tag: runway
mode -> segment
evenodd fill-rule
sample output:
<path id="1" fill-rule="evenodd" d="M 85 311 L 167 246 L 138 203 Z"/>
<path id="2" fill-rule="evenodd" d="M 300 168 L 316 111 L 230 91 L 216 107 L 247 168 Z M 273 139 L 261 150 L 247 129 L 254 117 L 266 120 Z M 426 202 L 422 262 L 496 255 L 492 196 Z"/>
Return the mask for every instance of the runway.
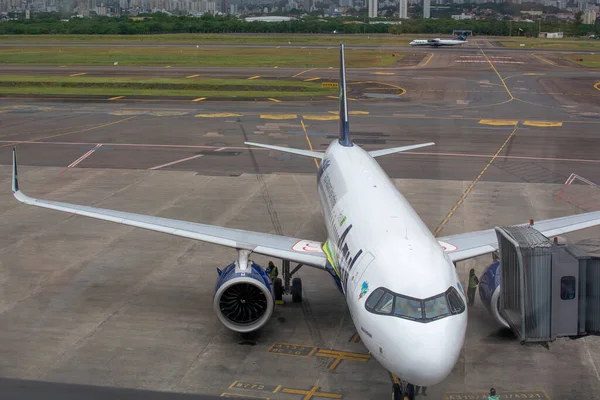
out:
<path id="1" fill-rule="evenodd" d="M 211 307 L 217 271 L 236 258 L 234 250 L 19 204 L 10 194 L 11 150 L 18 146 L 20 187 L 26 194 L 42 198 L 318 240 L 325 236 L 315 185 L 316 166 L 313 160 L 246 146 L 249 141 L 323 151 L 337 135 L 337 99 L 234 101 L 102 97 L 92 99 L 46 98 L 0 98 L 0 204 L 0 334 L 0 387 L 10 387 L 15 397 L 56 397 L 71 394 L 158 398 L 167 394 L 291 400 L 329 398 L 356 400 L 389 398 L 390 381 L 385 371 L 366 351 L 357 337 L 344 300 L 320 271 L 302 267 L 304 303 L 276 306 L 272 321 L 259 333 L 243 339 L 221 327 Z M 432 141 L 435 146 L 377 159 L 431 230 L 444 235 L 572 214 L 600 208 L 600 201 L 573 202 L 561 196 L 571 174 L 600 183 L 600 157 L 597 152 L 600 127 L 600 72 L 517 51 L 496 59 L 485 50 L 476 54 L 428 52 L 412 64 L 392 69 L 350 69 L 350 132 L 354 142 L 369 150 Z M 600 380 L 594 370 L 600 361 L 600 338 L 561 339 L 545 347 L 520 345 L 511 334 L 499 329 L 478 299 L 469 312 L 469 326 L 462 356 L 448 380 L 428 389 L 428 399 L 475 398 L 493 386 L 506 396 L 543 399 L 592 398 L 600 389 Z M 173 77 L 195 72 L 207 77 L 247 77 L 260 75 L 260 79 L 336 80 L 336 69 L 307 69 L 81 68 L 37 67 L 21 69 L 23 73 L 79 73 L 118 76 L 130 74 Z M 479 275 L 492 260 L 489 256 L 457 264 L 464 285 L 471 267 Z M 598 247 L 600 228 L 569 235 L 570 240 Z M 0 73 L 12 74 L 20 68 L 4 66 Z M 252 259 L 264 266 L 270 260 L 257 256 Z"/>
<path id="2" fill-rule="evenodd" d="M 213 44 L 209 43 L 203 43 L 200 39 L 199 41 L 181 42 L 161 42 L 149 43 L 145 42 L 135 43 L 103 42 L 75 42 L 61 41 L 60 44 L 49 42 L 20 42 L 0 41 L 0 47 L 54 47 L 58 45 L 62 47 L 169 47 L 192 46 L 203 48 L 225 47 L 226 48 L 257 48 L 255 49 L 267 48 L 328 49 L 334 49 L 337 47 L 332 44 L 301 44 L 270 43 L 261 44 L 217 43 Z M 443 48 L 439 49 L 448 52 L 470 52 L 484 46 L 486 52 L 511 53 L 531 52 L 544 53 L 580 54 L 586 52 L 586 50 L 566 50 L 544 49 L 522 48 L 507 48 L 500 45 L 501 44 L 492 45 L 488 39 L 469 38 L 467 44 L 459 46 Z M 407 51 L 413 51 L 416 49 L 425 49 L 428 47 L 414 46 L 366 45 L 351 45 L 345 45 L 349 49 L 374 50 Z M 399 40 L 406 40 L 403 36 Z M 343 41 L 342 37 L 339 41 Z"/>

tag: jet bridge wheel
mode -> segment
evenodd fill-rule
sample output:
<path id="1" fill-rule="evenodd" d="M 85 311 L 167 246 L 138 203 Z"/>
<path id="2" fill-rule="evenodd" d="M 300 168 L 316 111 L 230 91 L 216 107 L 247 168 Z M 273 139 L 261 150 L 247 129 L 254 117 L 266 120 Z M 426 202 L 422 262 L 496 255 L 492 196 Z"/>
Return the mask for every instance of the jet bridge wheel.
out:
<path id="1" fill-rule="evenodd" d="M 394 383 L 392 387 L 392 400 L 404 400 L 402 396 L 402 390 L 400 385 L 396 383 Z"/>
<path id="2" fill-rule="evenodd" d="M 300 278 L 294 278 L 292 281 L 292 290 L 291 288 L 292 296 L 292 302 L 297 303 L 303 302 L 302 301 L 302 282 Z"/>

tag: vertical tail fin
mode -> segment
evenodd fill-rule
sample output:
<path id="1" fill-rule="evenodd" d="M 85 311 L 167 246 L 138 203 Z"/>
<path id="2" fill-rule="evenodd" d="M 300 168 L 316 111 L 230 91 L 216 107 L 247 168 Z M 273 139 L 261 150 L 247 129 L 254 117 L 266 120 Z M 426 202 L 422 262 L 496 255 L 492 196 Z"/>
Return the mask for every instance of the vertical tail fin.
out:
<path id="1" fill-rule="evenodd" d="M 339 142 L 342 146 L 349 147 L 354 146 L 350 140 L 349 129 L 347 97 L 346 78 L 345 66 L 344 51 L 344 44 L 340 42 L 340 62 L 339 103 Z"/>

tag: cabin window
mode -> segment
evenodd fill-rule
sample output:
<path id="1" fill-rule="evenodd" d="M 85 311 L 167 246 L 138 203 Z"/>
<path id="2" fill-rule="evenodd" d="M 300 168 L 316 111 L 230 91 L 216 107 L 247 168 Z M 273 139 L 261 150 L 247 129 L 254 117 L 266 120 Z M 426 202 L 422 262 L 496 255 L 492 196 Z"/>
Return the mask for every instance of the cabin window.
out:
<path id="1" fill-rule="evenodd" d="M 365 306 L 368 311 L 378 314 L 393 315 L 400 318 L 407 319 L 424 323 L 449 316 L 453 314 L 459 314 L 465 311 L 466 307 L 456 288 L 450 287 L 447 291 L 438 295 L 423 300 L 409 297 L 393 293 L 384 288 L 378 288 L 368 297 Z"/>
<path id="2" fill-rule="evenodd" d="M 379 302 L 375 308 L 376 313 L 386 314 L 390 314 L 392 310 L 392 303 L 393 305 L 394 296 L 390 293 L 385 293 L 385 294 Z"/>
<path id="3" fill-rule="evenodd" d="M 450 314 L 449 308 L 447 303 L 445 294 L 441 295 L 424 301 L 425 307 L 425 318 L 430 319 L 434 319 Z"/>
<path id="4" fill-rule="evenodd" d="M 458 314 L 462 313 L 465 309 L 465 305 L 462 299 L 455 288 L 453 286 L 452 289 L 451 287 L 447 293 L 448 301 L 448 302 L 450 309 L 453 314 Z"/>
<path id="5" fill-rule="evenodd" d="M 420 319 L 423 317 L 422 310 L 422 302 L 417 299 L 411 299 L 401 296 L 396 296 L 394 311 L 394 315 L 404 317 L 415 319 Z"/>
<path id="6" fill-rule="evenodd" d="M 383 290 L 379 288 L 374 291 L 369 297 L 366 302 L 366 308 L 370 310 L 374 309 L 374 308 L 377 304 L 381 298 L 383 296 L 384 292 Z"/>

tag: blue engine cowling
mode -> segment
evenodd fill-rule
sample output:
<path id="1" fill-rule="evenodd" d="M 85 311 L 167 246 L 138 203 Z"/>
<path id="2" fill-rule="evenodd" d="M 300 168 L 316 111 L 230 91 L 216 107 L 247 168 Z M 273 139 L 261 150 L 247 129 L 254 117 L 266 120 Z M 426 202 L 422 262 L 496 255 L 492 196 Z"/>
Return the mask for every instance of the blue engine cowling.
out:
<path id="1" fill-rule="evenodd" d="M 213 302 L 213 307 L 219 319 L 227 328 L 236 332 L 245 333 L 257 330 L 264 326 L 272 316 L 274 305 L 274 296 L 270 279 L 260 266 L 249 260 L 248 267 L 242 271 L 238 266 L 237 260 L 222 270 L 217 269 L 219 276 L 217 280 Z"/>
<path id="2" fill-rule="evenodd" d="M 497 321 L 502 325 L 506 327 L 510 327 L 500 314 L 499 309 L 500 283 L 501 277 L 500 261 L 496 260 L 486 268 L 480 279 L 479 288 L 480 299 L 484 305 Z"/>

